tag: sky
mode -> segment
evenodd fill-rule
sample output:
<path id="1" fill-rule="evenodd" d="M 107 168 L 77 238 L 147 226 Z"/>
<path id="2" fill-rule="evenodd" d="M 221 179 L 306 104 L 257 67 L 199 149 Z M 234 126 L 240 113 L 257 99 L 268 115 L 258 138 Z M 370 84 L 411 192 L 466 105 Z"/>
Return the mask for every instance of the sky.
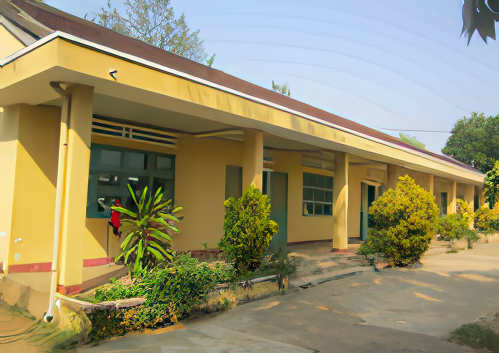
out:
<path id="1" fill-rule="evenodd" d="M 335 0 L 210 0 L 172 0 L 171 4 L 177 15 L 185 13 L 188 25 L 193 29 L 199 29 L 208 54 L 217 53 L 213 67 L 258 85 L 271 89 L 272 79 L 278 84 L 288 83 L 292 98 L 398 137 L 399 131 L 417 138 L 431 151 L 440 152 L 455 122 L 475 111 L 484 112 L 487 116 L 499 114 L 499 43 L 491 39 L 486 45 L 476 32 L 468 47 L 466 38 L 460 36 L 462 25 L 462 0 L 427 0 L 411 1 L 389 0 L 359 0 L 355 1 Z M 46 0 L 47 4 L 77 16 L 90 18 L 106 4 L 106 0 L 69 1 L 65 0 Z M 111 0 L 112 5 L 124 11 L 123 0 Z M 409 130 L 429 130 L 438 132 L 407 131 Z"/>

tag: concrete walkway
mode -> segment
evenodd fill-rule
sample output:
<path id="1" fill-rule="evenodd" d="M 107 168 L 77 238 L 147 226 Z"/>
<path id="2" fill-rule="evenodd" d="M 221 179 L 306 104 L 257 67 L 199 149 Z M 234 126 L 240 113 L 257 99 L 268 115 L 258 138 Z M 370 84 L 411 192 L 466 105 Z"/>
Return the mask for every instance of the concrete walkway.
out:
<path id="1" fill-rule="evenodd" d="M 146 334 L 135 334 L 104 343 L 100 346 L 79 348 L 77 352 L 201 352 L 409 352 L 473 352 L 470 348 L 458 346 L 442 339 L 451 331 L 487 312 L 499 303 L 499 243 L 489 244 L 478 244 L 474 250 L 451 254 L 439 254 L 423 258 L 424 267 L 417 269 L 388 269 L 378 273 L 366 271 L 280 296 L 243 305 L 227 312 L 184 322 L 180 329 L 170 332 L 156 331 L 154 335 Z"/>

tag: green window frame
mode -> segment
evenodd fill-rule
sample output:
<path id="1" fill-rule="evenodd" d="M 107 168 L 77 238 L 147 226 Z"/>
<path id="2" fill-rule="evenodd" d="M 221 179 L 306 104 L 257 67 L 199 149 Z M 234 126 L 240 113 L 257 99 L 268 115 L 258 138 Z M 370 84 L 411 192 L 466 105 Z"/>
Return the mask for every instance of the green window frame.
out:
<path id="1" fill-rule="evenodd" d="M 303 216 L 332 216 L 333 208 L 333 177 L 323 175 L 308 173 L 303 173 Z"/>
<path id="2" fill-rule="evenodd" d="M 133 201 L 129 193 L 127 184 L 131 184 L 137 195 L 145 186 L 154 193 L 160 186 L 165 194 L 165 199 L 174 199 L 175 160 L 175 156 L 171 155 L 141 150 L 130 149 L 107 145 L 91 144 L 90 168 L 87 201 L 87 218 L 108 218 L 110 214 L 110 208 L 112 200 L 119 200 L 123 206 L 134 208 Z"/>

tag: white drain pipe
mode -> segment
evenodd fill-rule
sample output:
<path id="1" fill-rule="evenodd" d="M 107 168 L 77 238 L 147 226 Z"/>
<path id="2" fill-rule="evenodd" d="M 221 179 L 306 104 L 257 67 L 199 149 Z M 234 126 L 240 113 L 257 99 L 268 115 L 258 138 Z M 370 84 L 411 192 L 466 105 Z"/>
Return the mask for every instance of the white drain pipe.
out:
<path id="1" fill-rule="evenodd" d="M 54 221 L 54 231 L 53 256 L 51 268 L 51 280 L 49 305 L 46 313 L 43 318 L 45 322 L 51 322 L 53 319 L 53 313 L 56 296 L 58 281 L 58 268 L 59 248 L 60 232 L 62 205 L 63 201 L 65 181 L 67 158 L 68 129 L 70 116 L 71 100 L 71 95 L 62 87 L 60 82 L 50 82 L 50 86 L 62 97 L 63 101 L 61 112 L 60 134 L 57 177 L 56 186 L 55 214 Z"/>

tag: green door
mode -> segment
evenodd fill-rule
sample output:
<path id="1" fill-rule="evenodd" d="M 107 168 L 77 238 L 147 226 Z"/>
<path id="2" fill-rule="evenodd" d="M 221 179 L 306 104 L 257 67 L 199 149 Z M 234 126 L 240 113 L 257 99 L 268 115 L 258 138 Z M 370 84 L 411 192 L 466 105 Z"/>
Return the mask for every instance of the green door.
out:
<path id="1" fill-rule="evenodd" d="M 375 201 L 376 187 L 365 183 L 361 183 L 361 219 L 360 232 L 360 236 L 362 240 L 366 240 L 368 235 L 369 219 L 369 209 L 373 202 Z"/>
<path id="2" fill-rule="evenodd" d="M 268 253 L 276 252 L 279 248 L 287 249 L 287 205 L 288 183 L 288 177 L 287 173 L 271 172 L 270 177 L 270 185 L 266 185 L 268 190 L 270 190 L 271 212 L 271 219 L 277 223 L 279 227 L 278 233 L 276 234 L 271 242 Z"/>

